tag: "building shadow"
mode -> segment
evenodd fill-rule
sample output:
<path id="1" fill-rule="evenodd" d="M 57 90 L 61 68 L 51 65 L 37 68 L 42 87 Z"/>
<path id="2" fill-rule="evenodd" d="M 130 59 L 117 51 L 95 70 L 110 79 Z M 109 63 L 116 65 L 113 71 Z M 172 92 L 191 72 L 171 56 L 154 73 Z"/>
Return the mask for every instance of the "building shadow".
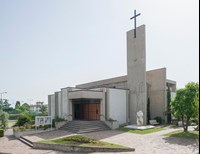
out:
<path id="1" fill-rule="evenodd" d="M 16 140 L 18 139 L 13 135 L 7 135 L 4 137 L 8 138 L 9 141 Z"/>
<path id="2" fill-rule="evenodd" d="M 185 146 L 193 150 L 193 152 L 198 151 L 199 151 L 199 141 L 194 139 L 187 139 L 175 137 L 166 137 L 162 139 L 166 140 L 165 141 L 165 143 L 171 144 L 175 144 Z"/>

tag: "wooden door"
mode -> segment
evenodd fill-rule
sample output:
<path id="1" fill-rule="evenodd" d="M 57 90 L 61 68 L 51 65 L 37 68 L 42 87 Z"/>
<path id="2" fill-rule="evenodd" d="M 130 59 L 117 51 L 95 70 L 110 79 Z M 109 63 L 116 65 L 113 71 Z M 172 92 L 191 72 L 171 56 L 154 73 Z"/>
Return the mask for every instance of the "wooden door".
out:
<path id="1" fill-rule="evenodd" d="M 89 104 L 89 114 L 88 112 L 89 116 L 88 120 L 100 120 L 100 104 Z"/>
<path id="2" fill-rule="evenodd" d="M 100 104 L 96 104 L 96 120 L 100 120 Z"/>

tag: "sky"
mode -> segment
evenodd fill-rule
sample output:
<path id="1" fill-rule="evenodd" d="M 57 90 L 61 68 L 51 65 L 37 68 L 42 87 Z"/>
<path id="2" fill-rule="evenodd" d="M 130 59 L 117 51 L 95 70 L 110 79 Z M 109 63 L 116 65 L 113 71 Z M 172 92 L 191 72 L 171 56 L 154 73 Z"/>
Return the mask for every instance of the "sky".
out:
<path id="1" fill-rule="evenodd" d="M 167 78 L 177 82 L 177 88 L 182 88 L 190 81 L 199 82 L 199 0 L 104 0 L 4 0 L 0 0 L 0 93 L 8 92 L 2 95 L 3 99 L 8 99 L 13 106 L 16 101 L 26 102 L 32 104 L 38 101 L 44 101 L 46 104 L 48 95 L 65 87 L 73 87 L 78 84 L 120 76 L 127 75 L 126 32 L 134 28 L 133 23 L 130 19 L 134 14 L 135 9 L 142 15 L 137 18 L 137 26 L 146 24 L 146 57 L 147 61 L 146 65 L 147 71 L 154 69 L 165 67 L 167 68 Z"/>

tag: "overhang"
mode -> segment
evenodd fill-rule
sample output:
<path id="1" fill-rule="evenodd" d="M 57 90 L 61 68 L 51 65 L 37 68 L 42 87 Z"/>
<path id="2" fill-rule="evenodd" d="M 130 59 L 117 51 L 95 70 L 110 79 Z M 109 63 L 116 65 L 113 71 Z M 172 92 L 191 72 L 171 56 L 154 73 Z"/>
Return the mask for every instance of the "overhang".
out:
<path id="1" fill-rule="evenodd" d="M 83 99 L 81 98 L 90 99 L 103 99 L 103 92 L 99 91 L 85 90 L 78 90 L 76 91 L 70 91 L 68 94 L 69 99 Z"/>

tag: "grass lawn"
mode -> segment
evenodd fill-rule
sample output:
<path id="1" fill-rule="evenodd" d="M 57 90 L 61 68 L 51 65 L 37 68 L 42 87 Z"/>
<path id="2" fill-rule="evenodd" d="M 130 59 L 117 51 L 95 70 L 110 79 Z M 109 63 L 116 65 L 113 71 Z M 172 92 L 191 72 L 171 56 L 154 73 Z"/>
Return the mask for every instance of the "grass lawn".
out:
<path id="1" fill-rule="evenodd" d="M 165 136 L 173 137 L 177 137 L 189 139 L 199 139 L 199 131 L 191 131 L 185 132 L 182 130 L 177 130 L 179 131 L 175 131 L 164 135 Z"/>
<path id="2" fill-rule="evenodd" d="M 72 136 L 65 137 L 49 140 L 38 141 L 41 143 L 56 144 L 72 145 L 75 146 L 86 147 L 90 147 L 107 148 L 129 148 L 124 146 L 123 146 L 109 143 L 95 140 L 90 138 L 84 137 L 79 135 L 76 135 Z"/>
<path id="3" fill-rule="evenodd" d="M 164 130 L 166 129 L 158 127 L 144 130 L 131 129 L 127 128 L 121 127 L 116 130 L 118 130 L 131 133 L 144 134 L 146 134 L 160 131 Z"/>

